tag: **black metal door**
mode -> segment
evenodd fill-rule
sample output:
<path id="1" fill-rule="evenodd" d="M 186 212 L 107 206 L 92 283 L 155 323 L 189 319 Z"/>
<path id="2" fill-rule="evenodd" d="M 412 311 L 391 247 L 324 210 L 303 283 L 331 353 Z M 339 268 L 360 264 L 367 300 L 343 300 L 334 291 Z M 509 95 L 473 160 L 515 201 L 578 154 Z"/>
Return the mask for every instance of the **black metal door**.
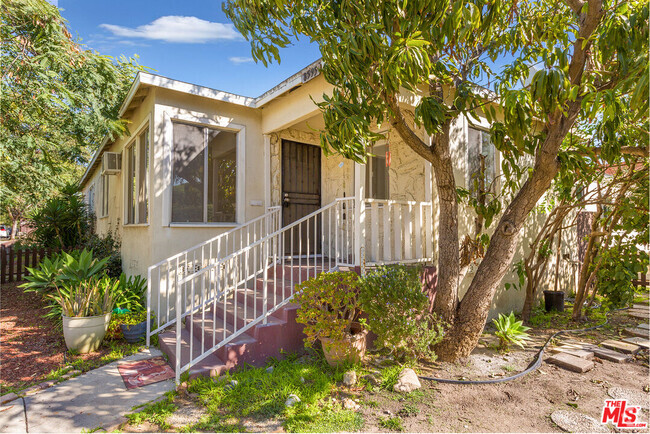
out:
<path id="1" fill-rule="evenodd" d="M 317 210 L 321 207 L 321 147 L 291 141 L 283 140 L 282 145 L 282 191 L 283 213 L 283 225 L 288 225 Z M 289 234 L 285 237 L 285 253 L 295 255 L 299 254 L 303 255 L 316 253 L 320 247 L 320 240 L 316 234 L 320 233 L 320 222 L 311 219 L 293 230 L 293 245 L 292 247 Z M 309 251 L 306 249 L 309 244 Z"/>

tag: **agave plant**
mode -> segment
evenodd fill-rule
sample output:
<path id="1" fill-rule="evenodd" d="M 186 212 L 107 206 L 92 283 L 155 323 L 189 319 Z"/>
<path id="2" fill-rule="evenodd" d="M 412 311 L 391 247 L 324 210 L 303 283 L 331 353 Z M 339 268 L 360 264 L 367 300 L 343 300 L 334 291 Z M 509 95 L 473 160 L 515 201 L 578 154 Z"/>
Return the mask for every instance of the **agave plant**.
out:
<path id="1" fill-rule="evenodd" d="M 69 317 L 85 317 L 102 315 L 111 312 L 120 293 L 119 286 L 119 281 L 110 278 L 106 276 L 100 277 L 94 276 L 86 280 L 68 285 L 57 286 L 54 294 L 49 295 L 61 308 L 62 314 Z"/>
<path id="2" fill-rule="evenodd" d="M 493 319 L 493 322 L 497 330 L 494 334 L 500 339 L 499 349 L 502 351 L 508 351 L 511 343 L 523 348 L 526 342 L 529 338 L 529 334 L 525 332 L 531 328 L 524 326 L 522 321 L 517 321 L 513 312 L 512 312 L 507 316 L 499 314 L 498 319 Z"/>

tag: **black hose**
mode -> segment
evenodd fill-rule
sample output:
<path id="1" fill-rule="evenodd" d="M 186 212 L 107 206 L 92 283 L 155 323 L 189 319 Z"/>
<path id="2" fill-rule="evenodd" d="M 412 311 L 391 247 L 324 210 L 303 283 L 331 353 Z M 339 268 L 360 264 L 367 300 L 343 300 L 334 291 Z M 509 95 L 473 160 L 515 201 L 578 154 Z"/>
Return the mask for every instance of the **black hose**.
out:
<path id="1" fill-rule="evenodd" d="M 608 323 L 608 318 L 606 317 L 605 321 L 601 324 L 587 328 L 577 329 L 560 330 L 549 337 L 545 343 L 538 352 L 535 359 L 531 362 L 525 370 L 508 377 L 486 380 L 457 380 L 423 376 L 417 376 L 421 379 L 435 381 L 440 383 L 453 384 L 462 384 L 466 385 L 479 384 L 494 384 L 513 380 L 528 374 L 538 369 L 541 365 L 545 349 L 556 336 L 566 333 L 583 332 L 602 327 Z M 617 311 L 629 309 L 628 307 L 608 311 L 607 315 Z"/>

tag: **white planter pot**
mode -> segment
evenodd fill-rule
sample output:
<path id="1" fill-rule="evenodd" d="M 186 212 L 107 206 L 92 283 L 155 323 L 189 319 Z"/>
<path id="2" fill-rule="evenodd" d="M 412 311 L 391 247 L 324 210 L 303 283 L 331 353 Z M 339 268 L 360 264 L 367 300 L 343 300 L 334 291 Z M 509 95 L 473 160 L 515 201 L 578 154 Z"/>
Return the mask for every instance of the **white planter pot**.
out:
<path id="1" fill-rule="evenodd" d="M 99 347 L 107 331 L 112 312 L 103 315 L 90 317 L 71 317 L 63 316 L 63 329 L 65 341 L 67 348 L 71 350 L 76 350 L 82 353 L 86 353 L 96 351 Z"/>

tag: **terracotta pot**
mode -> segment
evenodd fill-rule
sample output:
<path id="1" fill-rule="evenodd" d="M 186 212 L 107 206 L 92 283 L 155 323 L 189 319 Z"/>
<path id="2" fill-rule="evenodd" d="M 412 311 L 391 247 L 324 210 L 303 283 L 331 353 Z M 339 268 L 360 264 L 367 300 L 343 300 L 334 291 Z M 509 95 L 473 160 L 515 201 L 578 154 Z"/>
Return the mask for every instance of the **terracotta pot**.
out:
<path id="1" fill-rule="evenodd" d="M 96 351 L 99 347 L 106 333 L 111 317 L 112 311 L 104 315 L 88 317 L 71 317 L 63 316 L 63 328 L 64 336 L 67 348 L 71 350 L 76 350 L 80 353 L 86 353 Z"/>
<path id="2" fill-rule="evenodd" d="M 359 362 L 364 358 L 366 350 L 366 339 L 368 334 L 368 330 L 364 330 L 353 335 L 349 335 L 342 341 L 336 342 L 336 345 L 331 345 L 336 341 L 326 338 L 322 338 L 320 339 L 325 357 L 330 366 L 335 366 L 344 362 L 350 362 L 354 363 Z"/>

